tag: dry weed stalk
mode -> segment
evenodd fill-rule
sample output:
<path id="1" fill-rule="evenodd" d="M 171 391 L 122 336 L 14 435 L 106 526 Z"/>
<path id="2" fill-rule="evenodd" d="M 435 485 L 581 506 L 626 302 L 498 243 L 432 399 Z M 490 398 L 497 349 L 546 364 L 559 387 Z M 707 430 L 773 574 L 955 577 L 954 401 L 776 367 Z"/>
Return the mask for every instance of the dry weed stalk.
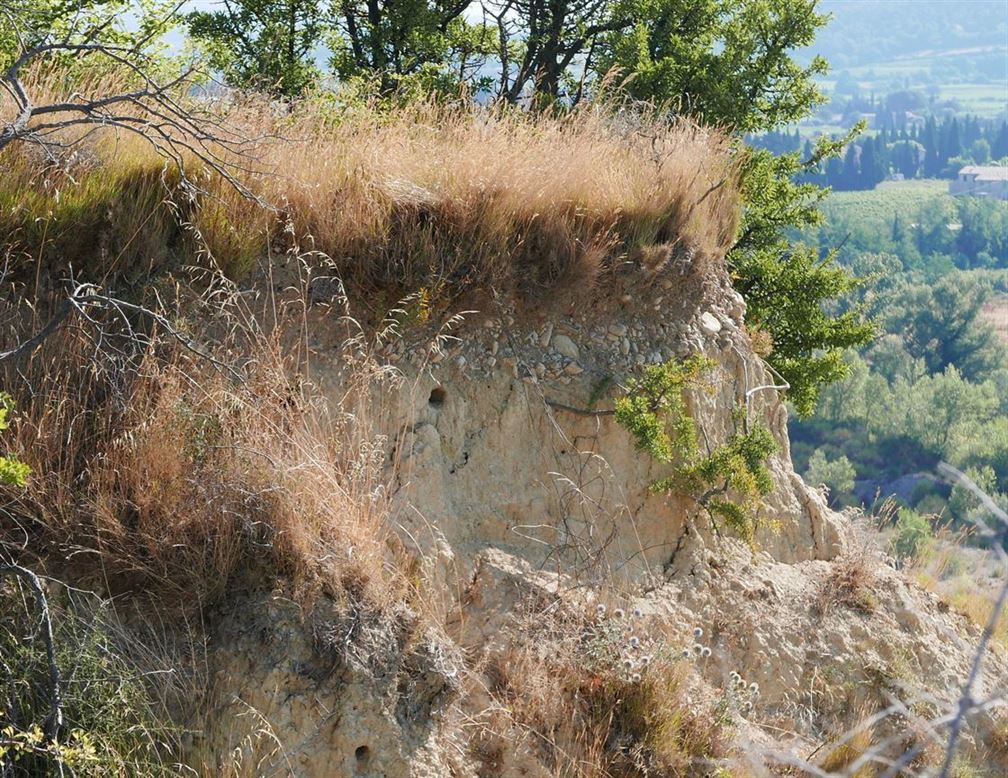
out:
<path id="1" fill-rule="evenodd" d="M 870 614 L 878 607 L 872 589 L 877 575 L 875 571 L 881 561 L 868 545 L 864 545 L 832 563 L 830 571 L 821 583 L 813 606 L 822 616 L 826 616 L 834 607 L 847 607 L 864 614 Z"/>

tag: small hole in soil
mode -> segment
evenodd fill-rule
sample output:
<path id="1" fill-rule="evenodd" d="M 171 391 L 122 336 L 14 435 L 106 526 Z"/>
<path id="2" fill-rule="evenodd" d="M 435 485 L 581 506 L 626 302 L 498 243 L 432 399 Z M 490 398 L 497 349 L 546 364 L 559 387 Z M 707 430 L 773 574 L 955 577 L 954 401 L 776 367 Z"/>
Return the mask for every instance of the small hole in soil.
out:
<path id="1" fill-rule="evenodd" d="M 370 751 L 369 747 L 365 745 L 361 745 L 355 749 L 356 771 L 359 775 L 368 767 L 370 756 Z"/>
<path id="2" fill-rule="evenodd" d="M 429 405 L 438 409 L 444 405 L 446 397 L 446 391 L 441 387 L 434 387 L 431 391 L 429 398 Z"/>

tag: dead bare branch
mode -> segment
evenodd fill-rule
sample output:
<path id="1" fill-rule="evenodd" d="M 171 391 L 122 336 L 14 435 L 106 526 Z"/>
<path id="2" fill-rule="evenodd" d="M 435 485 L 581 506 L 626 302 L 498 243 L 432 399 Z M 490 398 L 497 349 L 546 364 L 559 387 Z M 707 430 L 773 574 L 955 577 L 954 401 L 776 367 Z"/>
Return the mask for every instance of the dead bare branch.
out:
<path id="1" fill-rule="evenodd" d="M 90 33 L 83 42 L 47 40 L 25 49 L 0 76 L 0 85 L 14 105 L 14 116 L 0 127 L 0 153 L 15 141 L 37 145 L 49 152 L 79 143 L 83 139 L 68 134 L 77 127 L 107 128 L 140 136 L 160 155 L 175 165 L 187 182 L 186 163 L 213 171 L 244 196 L 261 203 L 239 175 L 253 169 L 253 150 L 260 138 L 249 138 L 214 115 L 208 99 L 201 105 L 185 97 L 188 92 L 198 86 L 200 70 L 197 64 L 188 65 L 175 77 L 161 81 L 154 76 L 154 63 L 140 51 L 141 44 L 128 47 L 98 41 Z M 74 94 L 62 101 L 46 102 L 35 99 L 23 75 L 35 64 L 58 58 L 80 60 L 85 58 L 96 59 L 118 68 L 137 83 L 136 88 L 89 98 Z"/>
<path id="2" fill-rule="evenodd" d="M 0 564 L 0 575 L 11 574 L 24 580 L 31 589 L 40 611 L 43 640 L 45 644 L 48 665 L 51 706 L 51 712 L 46 722 L 45 731 L 47 740 L 56 742 L 63 724 L 62 691 L 61 677 L 57 662 L 51 617 L 47 598 L 39 577 L 29 569 L 15 563 Z"/>

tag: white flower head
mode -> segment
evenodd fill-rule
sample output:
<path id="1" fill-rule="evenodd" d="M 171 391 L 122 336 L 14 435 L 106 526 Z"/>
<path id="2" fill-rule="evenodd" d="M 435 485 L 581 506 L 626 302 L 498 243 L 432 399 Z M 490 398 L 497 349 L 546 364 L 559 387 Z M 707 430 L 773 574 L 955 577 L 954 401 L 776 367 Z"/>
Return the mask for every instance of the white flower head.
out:
<path id="1" fill-rule="evenodd" d="M 694 643 L 693 648 L 694 653 L 699 654 L 701 653 L 704 647 L 699 643 Z"/>
<path id="2" fill-rule="evenodd" d="M 596 611 L 599 616 L 605 615 L 606 611 L 606 605 L 599 603 L 596 608 Z"/>
<path id="3" fill-rule="evenodd" d="M 712 655 L 712 650 L 708 647 L 703 647 L 701 651 L 701 656 L 704 658 L 708 658 Z"/>
<path id="4" fill-rule="evenodd" d="M 628 641 L 631 648 L 635 648 L 639 647 L 640 641 L 637 636 L 631 636 Z"/>
<path id="5" fill-rule="evenodd" d="M 638 673 L 634 673 L 631 678 L 631 680 L 635 683 L 639 683 L 641 680 L 641 675 Z"/>
<path id="6" fill-rule="evenodd" d="M 702 628 L 698 626 L 693 630 L 693 634 L 696 639 L 698 639 L 702 637 L 704 633 Z"/>
<path id="7" fill-rule="evenodd" d="M 633 610 L 633 617 L 638 619 L 642 617 L 643 616 L 643 612 L 642 611 L 639 607 L 635 607 Z"/>
<path id="8" fill-rule="evenodd" d="M 758 683 L 754 682 L 750 684 L 749 689 L 750 693 L 754 695 L 759 695 L 759 688 Z"/>

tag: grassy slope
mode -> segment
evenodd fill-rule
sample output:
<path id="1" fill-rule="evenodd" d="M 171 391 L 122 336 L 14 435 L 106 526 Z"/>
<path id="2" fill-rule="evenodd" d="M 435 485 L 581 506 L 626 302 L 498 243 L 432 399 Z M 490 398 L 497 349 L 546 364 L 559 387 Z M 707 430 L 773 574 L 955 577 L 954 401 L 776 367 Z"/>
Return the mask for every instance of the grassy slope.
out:
<path id="1" fill-rule="evenodd" d="M 823 209 L 829 219 L 841 219 L 850 221 L 885 232 L 890 230 L 894 216 L 898 214 L 908 223 L 913 221 L 922 205 L 936 196 L 948 195 L 948 181 L 937 179 L 884 182 L 873 190 L 832 193 L 826 202 Z"/>

